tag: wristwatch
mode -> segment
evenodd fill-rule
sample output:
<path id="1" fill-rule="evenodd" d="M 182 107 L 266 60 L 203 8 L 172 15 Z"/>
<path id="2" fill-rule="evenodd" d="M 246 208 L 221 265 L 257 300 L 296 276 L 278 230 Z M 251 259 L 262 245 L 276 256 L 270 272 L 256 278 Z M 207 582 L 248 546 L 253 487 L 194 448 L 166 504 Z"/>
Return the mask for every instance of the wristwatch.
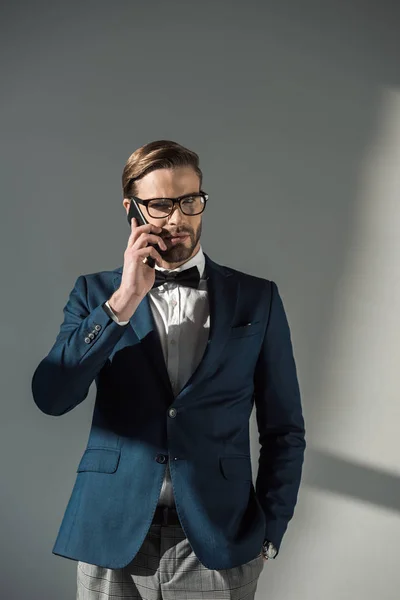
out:
<path id="1" fill-rule="evenodd" d="M 262 552 L 264 557 L 270 559 L 274 559 L 276 556 L 278 551 L 277 550 L 273 543 L 266 539 L 263 543 Z"/>

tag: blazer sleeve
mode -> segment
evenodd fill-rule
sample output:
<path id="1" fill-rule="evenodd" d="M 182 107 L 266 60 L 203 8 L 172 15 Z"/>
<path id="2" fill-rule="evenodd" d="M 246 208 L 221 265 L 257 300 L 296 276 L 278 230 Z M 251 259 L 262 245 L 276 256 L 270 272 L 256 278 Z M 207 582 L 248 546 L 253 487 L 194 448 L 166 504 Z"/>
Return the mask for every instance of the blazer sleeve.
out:
<path id="1" fill-rule="evenodd" d="M 106 362 L 115 345 L 123 335 L 128 325 L 122 326 L 113 321 L 103 308 L 104 302 L 90 311 L 87 302 L 87 281 L 85 275 L 80 275 L 77 279 L 64 308 L 64 318 L 55 341 L 47 356 L 43 358 L 34 372 L 31 383 L 31 387 L 34 400 L 39 409 L 47 415 L 59 416 L 70 411 L 87 397 L 90 386 Z"/>
<path id="2" fill-rule="evenodd" d="M 269 280 L 269 313 L 266 330 L 254 375 L 254 393 L 260 448 L 259 463 L 255 489 L 266 518 L 265 538 L 273 543 L 279 552 L 280 544 L 288 524 L 294 513 L 300 484 L 306 443 L 305 438 L 305 426 L 302 410 L 300 393 L 291 339 L 290 330 L 282 300 L 275 282 Z"/>

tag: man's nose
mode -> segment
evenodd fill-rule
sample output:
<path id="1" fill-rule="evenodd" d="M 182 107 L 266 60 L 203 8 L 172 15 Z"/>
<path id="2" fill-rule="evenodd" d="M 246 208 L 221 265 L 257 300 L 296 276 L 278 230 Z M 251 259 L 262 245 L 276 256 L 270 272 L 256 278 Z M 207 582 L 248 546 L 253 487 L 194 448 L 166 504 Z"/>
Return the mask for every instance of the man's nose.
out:
<path id="1" fill-rule="evenodd" d="M 179 204 L 176 203 L 173 208 L 172 212 L 168 217 L 169 224 L 170 223 L 178 222 L 184 220 L 184 215 L 180 209 Z"/>

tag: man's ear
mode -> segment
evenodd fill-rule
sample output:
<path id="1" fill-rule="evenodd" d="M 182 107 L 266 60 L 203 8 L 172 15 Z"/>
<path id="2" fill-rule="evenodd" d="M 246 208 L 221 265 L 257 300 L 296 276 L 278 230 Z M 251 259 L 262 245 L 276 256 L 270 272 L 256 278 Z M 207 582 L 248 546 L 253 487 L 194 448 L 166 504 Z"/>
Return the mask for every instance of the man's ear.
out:
<path id="1" fill-rule="evenodd" d="M 130 200 L 128 198 L 124 198 L 122 203 L 127 214 L 128 214 L 130 205 Z"/>

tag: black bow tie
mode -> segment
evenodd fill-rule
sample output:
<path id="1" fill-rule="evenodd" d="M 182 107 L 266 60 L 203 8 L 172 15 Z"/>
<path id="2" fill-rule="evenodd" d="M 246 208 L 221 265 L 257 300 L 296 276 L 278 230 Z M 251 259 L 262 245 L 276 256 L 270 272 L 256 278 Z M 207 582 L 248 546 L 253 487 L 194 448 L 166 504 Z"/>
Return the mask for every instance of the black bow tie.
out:
<path id="1" fill-rule="evenodd" d="M 200 278 L 200 274 L 198 268 L 195 266 L 191 267 L 191 268 L 176 272 L 165 272 L 158 269 L 155 270 L 155 281 L 152 287 L 156 287 L 161 285 L 166 282 L 173 282 L 177 284 L 198 289 Z"/>

